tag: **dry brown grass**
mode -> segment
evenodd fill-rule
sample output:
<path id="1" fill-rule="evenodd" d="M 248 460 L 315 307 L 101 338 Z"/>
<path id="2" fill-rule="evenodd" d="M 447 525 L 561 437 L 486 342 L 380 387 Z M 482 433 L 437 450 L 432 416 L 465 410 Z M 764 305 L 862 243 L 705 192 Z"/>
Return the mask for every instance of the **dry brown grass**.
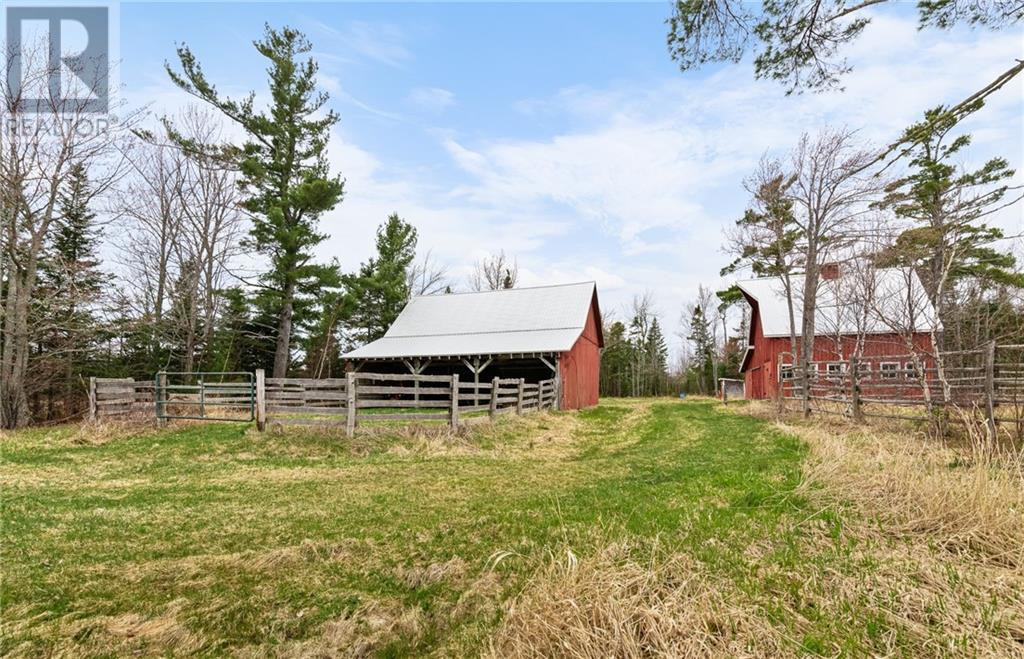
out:
<path id="1" fill-rule="evenodd" d="M 913 537 L 951 552 L 1012 569 L 1020 576 L 1024 576 L 1024 453 L 1008 444 L 994 445 L 976 424 L 965 425 L 965 437 L 943 442 L 928 438 L 923 432 L 895 423 L 855 426 L 842 420 L 815 418 L 810 421 L 776 421 L 777 428 L 800 436 L 811 449 L 802 493 L 812 495 L 819 491 L 855 505 L 865 517 L 877 521 L 864 531 L 902 539 Z M 754 414 L 771 414 L 764 406 L 751 406 Z"/>
<path id="2" fill-rule="evenodd" d="M 364 456 L 377 452 L 385 452 L 391 455 L 424 457 L 469 455 L 473 456 L 503 458 L 512 453 L 528 452 L 539 456 L 548 453 L 564 455 L 566 450 L 573 446 L 573 438 L 578 422 L 574 414 L 552 414 L 545 411 L 521 415 L 503 414 L 492 423 L 486 416 L 463 419 L 463 425 L 456 429 L 442 423 L 376 423 L 360 426 L 353 438 L 346 437 L 343 425 L 331 426 L 288 426 L 271 422 L 267 436 L 252 429 L 249 434 L 255 438 L 268 438 L 285 443 L 298 436 L 336 441 L 354 456 Z"/>
<path id="3" fill-rule="evenodd" d="M 74 432 L 69 435 L 68 442 L 74 445 L 85 446 L 95 446 L 102 445 L 114 440 L 155 431 L 155 422 L 152 415 L 134 414 L 81 423 L 76 426 Z"/>
<path id="4" fill-rule="evenodd" d="M 423 633 L 424 619 L 422 609 L 404 607 L 397 602 L 385 601 L 373 601 L 352 612 L 328 621 L 321 626 L 320 633 L 312 638 L 277 644 L 244 647 L 234 650 L 230 655 L 241 658 L 260 658 L 295 659 L 311 657 L 367 657 L 375 655 L 395 637 L 415 638 Z"/>
<path id="5" fill-rule="evenodd" d="M 666 555 L 638 563 L 629 545 L 618 543 L 607 546 L 595 556 L 580 560 L 569 549 L 538 573 L 531 584 L 510 607 L 503 624 L 491 644 L 489 657 L 571 657 L 575 658 L 704 657 L 708 656 L 759 657 L 792 654 L 786 651 L 777 632 L 763 618 L 745 606 L 733 585 L 713 578 L 685 554 Z"/>
<path id="6" fill-rule="evenodd" d="M 64 639 L 52 651 L 52 656 L 164 656 L 171 654 L 182 656 L 194 655 L 204 645 L 204 639 L 187 628 L 181 620 L 188 602 L 179 599 L 168 603 L 160 614 L 152 615 L 133 613 L 114 615 L 85 615 L 78 611 L 72 611 L 60 617 L 47 622 L 55 637 Z M 15 647 L 8 656 L 15 657 L 32 657 L 39 656 L 37 649 L 26 643 L 22 646 Z M 16 632 L 26 623 L 38 622 L 30 619 L 21 624 L 5 624 L 7 633 Z"/>

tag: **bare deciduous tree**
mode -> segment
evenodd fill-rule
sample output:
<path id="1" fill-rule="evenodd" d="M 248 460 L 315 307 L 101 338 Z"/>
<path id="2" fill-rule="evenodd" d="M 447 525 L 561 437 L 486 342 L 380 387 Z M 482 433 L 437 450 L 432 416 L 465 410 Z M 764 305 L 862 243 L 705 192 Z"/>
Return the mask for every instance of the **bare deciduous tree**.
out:
<path id="1" fill-rule="evenodd" d="M 788 159 L 792 182 L 786 193 L 793 203 L 794 217 L 800 233 L 796 246 L 805 273 L 801 295 L 801 337 L 799 363 L 802 374 L 803 405 L 805 415 L 810 414 L 809 383 L 809 365 L 812 360 L 815 334 L 815 311 L 822 264 L 837 258 L 861 238 L 859 222 L 870 213 L 870 204 L 878 199 L 884 188 L 884 180 L 865 171 L 875 159 L 871 151 L 862 147 L 854 132 L 846 129 L 824 129 L 816 138 L 804 133 Z"/>
<path id="2" fill-rule="evenodd" d="M 119 206 L 124 219 L 124 231 L 118 242 L 122 264 L 128 274 L 126 291 L 140 321 L 152 329 L 154 357 L 166 346 L 176 354 L 184 371 L 191 372 L 211 341 L 221 301 L 219 292 L 224 286 L 228 263 L 238 252 L 244 217 L 238 207 L 239 198 L 234 173 L 207 157 L 202 150 L 186 153 L 177 148 L 149 140 L 133 159 L 134 175 L 119 195 Z M 177 130 L 195 144 L 212 144 L 221 139 L 221 128 L 211 113 L 189 107 L 178 117 Z"/>
<path id="3" fill-rule="evenodd" d="M 16 53 L 5 53 L 6 68 L 0 76 L 0 116 L 3 120 L 3 151 L 0 160 L 0 219 L 3 238 L 0 271 L 3 284 L 2 347 L 0 351 L 0 427 L 18 427 L 29 423 L 30 415 L 26 391 L 31 345 L 36 328 L 29 327 L 29 313 L 35 297 L 41 255 L 56 215 L 61 191 L 74 165 L 88 167 L 91 183 L 90 198 L 103 196 L 125 171 L 124 160 L 131 128 L 137 123 L 138 114 L 128 114 L 116 119 L 88 111 L 91 86 L 76 76 L 61 75 L 50 62 L 48 42 L 24 44 L 19 58 Z M 42 91 L 47 97 L 38 104 L 27 95 Z M 51 74 L 63 83 L 56 90 L 50 87 Z M 9 69 L 17 62 L 21 63 L 20 79 Z"/>
<path id="4" fill-rule="evenodd" d="M 474 271 L 470 278 L 470 288 L 475 291 L 497 290 L 514 288 L 518 280 L 518 265 L 515 257 L 509 258 L 502 249 L 498 254 L 493 254 L 474 263 Z"/>
<path id="5" fill-rule="evenodd" d="M 414 262 L 407 272 L 407 283 L 410 295 L 415 296 L 431 295 L 442 293 L 449 287 L 448 268 L 434 259 L 432 252 L 428 250 L 418 261 Z"/>

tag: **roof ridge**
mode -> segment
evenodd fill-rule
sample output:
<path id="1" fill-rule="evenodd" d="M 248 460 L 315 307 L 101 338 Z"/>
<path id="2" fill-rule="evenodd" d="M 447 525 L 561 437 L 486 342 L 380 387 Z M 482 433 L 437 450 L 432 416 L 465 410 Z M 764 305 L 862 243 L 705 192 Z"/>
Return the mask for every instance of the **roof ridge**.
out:
<path id="1" fill-rule="evenodd" d="M 503 289 L 479 291 L 455 291 L 448 293 L 437 293 L 426 295 L 414 295 L 411 299 L 435 298 L 446 297 L 457 295 L 461 296 L 468 295 L 505 293 L 517 291 L 562 287 L 577 286 L 585 284 L 591 284 L 596 286 L 596 280 L 587 280 L 583 281 L 556 284 L 552 284 L 522 287 L 515 287 L 507 289 Z"/>

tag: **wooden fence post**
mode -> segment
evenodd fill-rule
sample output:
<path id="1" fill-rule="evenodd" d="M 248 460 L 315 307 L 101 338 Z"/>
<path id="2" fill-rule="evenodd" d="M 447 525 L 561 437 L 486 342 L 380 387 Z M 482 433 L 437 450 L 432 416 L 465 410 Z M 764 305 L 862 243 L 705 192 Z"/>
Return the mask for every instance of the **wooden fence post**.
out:
<path id="1" fill-rule="evenodd" d="M 994 340 L 989 342 L 986 353 L 985 362 L 985 381 L 984 386 L 987 424 L 990 439 L 994 441 L 997 433 L 995 413 L 995 361 L 996 343 Z"/>
<path id="2" fill-rule="evenodd" d="M 489 409 L 489 417 L 492 421 L 495 419 L 497 411 L 497 405 L 499 386 L 499 378 L 495 376 L 492 380 L 492 385 Z M 479 402 L 476 400 L 475 404 Z"/>
<path id="3" fill-rule="evenodd" d="M 525 388 L 525 378 L 520 378 L 518 385 L 518 391 L 516 407 L 516 415 L 523 415 L 523 408 Z"/>
<path id="4" fill-rule="evenodd" d="M 351 437 L 354 435 L 356 424 L 357 407 L 356 374 L 348 371 L 346 385 L 346 436 Z"/>
<path id="5" fill-rule="evenodd" d="M 861 403 L 859 376 L 859 363 L 856 356 L 851 356 L 849 360 L 851 395 L 851 414 L 855 423 L 862 423 L 864 419 Z"/>
<path id="6" fill-rule="evenodd" d="M 256 369 L 255 374 L 255 413 L 257 430 L 261 432 L 265 431 L 266 425 L 266 406 L 265 383 L 265 369 Z"/>
<path id="7" fill-rule="evenodd" d="M 89 421 L 95 421 L 97 416 L 97 386 L 95 377 L 89 377 L 89 384 L 88 398 L 89 410 Z"/>
<path id="8" fill-rule="evenodd" d="M 162 427 L 167 424 L 166 413 L 168 396 L 167 393 L 167 376 L 165 372 L 161 371 L 156 375 L 155 400 L 155 404 L 157 419 L 157 425 Z"/>
<path id="9" fill-rule="evenodd" d="M 451 376 L 451 398 L 450 421 L 451 426 L 453 429 L 457 429 L 459 424 L 459 377 L 457 373 Z"/>

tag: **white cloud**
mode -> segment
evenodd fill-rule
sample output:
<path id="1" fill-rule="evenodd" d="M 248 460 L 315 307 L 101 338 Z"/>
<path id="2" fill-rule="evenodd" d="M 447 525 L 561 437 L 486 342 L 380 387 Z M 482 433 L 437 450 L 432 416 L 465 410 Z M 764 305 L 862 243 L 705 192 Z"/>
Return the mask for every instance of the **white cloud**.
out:
<path id="1" fill-rule="evenodd" d="M 401 28 L 391 23 L 383 22 L 352 21 L 339 26 L 330 25 L 318 20 L 308 20 L 312 27 L 328 35 L 333 41 L 332 45 L 341 55 L 336 52 L 325 57 L 325 53 L 317 53 L 317 59 L 327 59 L 338 62 L 350 62 L 356 59 L 363 58 L 395 67 L 401 67 L 411 59 L 411 54 L 405 44 L 407 37 Z"/>
<path id="2" fill-rule="evenodd" d="M 879 144 L 890 141 L 931 106 L 959 101 L 996 76 L 1019 56 L 1020 33 L 919 32 L 914 21 L 879 15 L 850 55 L 855 71 L 845 79 L 846 91 L 786 97 L 778 84 L 752 80 L 749 64 L 726 67 L 706 77 L 680 76 L 653 87 L 622 85 L 610 88 L 569 87 L 550 98 L 525 100 L 517 108 L 528 115 L 553 114 L 569 118 L 574 129 L 542 139 L 444 139 L 445 149 L 468 178 L 453 194 L 467 204 L 498 208 L 530 207 L 555 213 L 604 236 L 605 256 L 600 270 L 615 273 L 617 284 L 609 297 L 617 305 L 648 288 L 659 298 L 667 322 L 674 323 L 684 299 L 693 295 L 699 281 L 715 285 L 726 258 L 720 251 L 722 229 L 739 216 L 747 201 L 742 182 L 765 151 L 781 152 L 792 146 L 803 131 L 815 131 L 830 123 L 858 129 L 863 139 Z M 1018 80 L 991 98 L 984 112 L 964 123 L 964 130 L 976 132 L 972 153 L 979 160 L 1002 154 L 1020 169 L 1024 136 L 1020 121 L 1024 81 Z M 560 241 L 543 245 L 535 265 L 528 258 L 530 280 L 557 280 L 583 271 L 582 256 Z M 997 219 L 1009 232 L 1021 232 L 1021 206 Z"/>
<path id="3" fill-rule="evenodd" d="M 879 14 L 849 54 L 856 71 L 845 79 L 846 92 L 786 97 L 778 84 L 753 80 L 749 63 L 724 67 L 711 74 L 672 77 L 654 85 L 619 84 L 600 88 L 572 85 L 549 97 L 522 100 L 517 109 L 532 116 L 553 115 L 567 119 L 571 129 L 527 139 L 495 133 L 470 138 L 456 130 L 439 134 L 440 145 L 456 172 L 454 179 L 431 170 L 408 171 L 407 163 L 379 157 L 337 130 L 329 148 L 332 169 L 347 176 L 345 201 L 322 219 L 322 229 L 332 235 L 320 248 L 321 257 L 337 257 L 349 270 L 372 254 L 375 227 L 396 211 L 419 228 L 421 247 L 447 263 L 461 286 L 474 259 L 499 248 L 518 257 L 523 285 L 590 279 L 598 281 L 605 310 L 620 309 L 638 292 L 653 291 L 668 334 L 673 332 L 683 305 L 701 283 L 715 285 L 726 258 L 721 252 L 722 229 L 740 215 L 747 201 L 742 182 L 765 151 L 786 151 L 804 130 L 814 131 L 829 123 L 859 128 L 865 140 L 890 141 L 931 106 L 958 101 L 1008 67 L 1019 54 L 1020 33 L 917 31 L 913 21 Z M 972 162 L 1003 154 L 1019 170 L 1024 169 L 1024 129 L 1020 123 L 1024 82 L 1019 79 L 993 97 L 983 112 L 964 123 L 964 130 L 973 132 Z M 394 67 L 410 61 L 399 30 L 358 24 L 342 28 L 322 27 L 355 37 L 348 50 Z M 426 110 L 441 111 L 454 102 L 454 93 L 424 86 L 411 91 L 407 100 Z M 998 222 L 1014 234 L 1024 229 L 1019 207 L 1000 214 Z M 337 79 L 324 80 L 337 96 L 345 93 Z"/>
<path id="4" fill-rule="evenodd" d="M 439 112 L 455 104 L 455 94 L 448 90 L 442 88 L 432 87 L 419 87 L 412 90 L 408 96 L 408 100 L 415 105 L 424 110 L 432 112 Z"/>

